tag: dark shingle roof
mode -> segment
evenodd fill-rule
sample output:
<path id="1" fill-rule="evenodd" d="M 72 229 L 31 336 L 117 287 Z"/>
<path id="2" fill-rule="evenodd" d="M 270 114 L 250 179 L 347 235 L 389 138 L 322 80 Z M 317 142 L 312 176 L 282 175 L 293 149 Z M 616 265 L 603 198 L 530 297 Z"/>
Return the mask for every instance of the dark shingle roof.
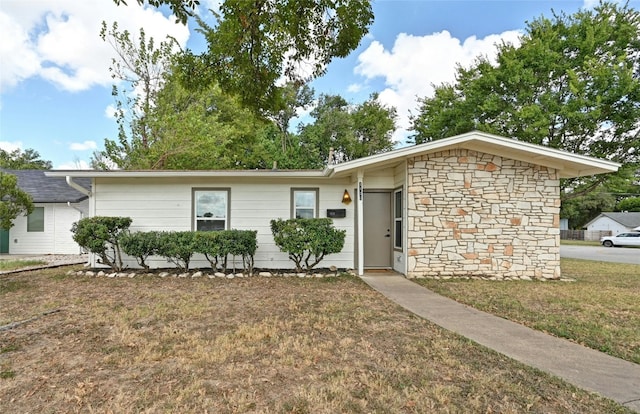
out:
<path id="1" fill-rule="evenodd" d="M 29 194 L 35 203 L 63 203 L 70 202 L 75 203 L 87 199 L 86 195 L 69 186 L 64 177 L 47 177 L 44 170 L 12 170 L 0 169 L 1 172 L 11 174 L 17 176 L 18 187 Z M 87 178 L 75 178 L 74 181 L 89 191 L 91 187 L 91 179 Z"/>
<path id="2" fill-rule="evenodd" d="M 625 227 L 630 228 L 634 228 L 640 226 L 640 212 L 603 212 L 600 216 L 605 216 L 617 222 Z"/>

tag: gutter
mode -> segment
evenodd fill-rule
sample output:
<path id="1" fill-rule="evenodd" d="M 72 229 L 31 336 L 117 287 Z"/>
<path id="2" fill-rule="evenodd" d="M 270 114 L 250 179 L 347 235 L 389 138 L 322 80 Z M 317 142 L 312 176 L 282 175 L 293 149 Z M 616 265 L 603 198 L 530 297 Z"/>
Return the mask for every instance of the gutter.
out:
<path id="1" fill-rule="evenodd" d="M 66 183 L 71 187 L 75 189 L 85 195 L 89 197 L 92 195 L 90 190 L 88 190 L 77 183 L 73 181 L 72 177 L 68 175 L 66 177 Z"/>

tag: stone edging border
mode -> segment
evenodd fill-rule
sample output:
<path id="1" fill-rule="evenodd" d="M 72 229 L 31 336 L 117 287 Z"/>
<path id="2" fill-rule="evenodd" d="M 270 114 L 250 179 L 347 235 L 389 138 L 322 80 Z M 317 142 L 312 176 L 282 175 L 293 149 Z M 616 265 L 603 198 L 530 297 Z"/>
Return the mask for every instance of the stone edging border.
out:
<path id="1" fill-rule="evenodd" d="M 124 272 L 114 272 L 101 270 L 97 271 L 93 270 L 69 270 L 65 275 L 72 276 L 101 277 L 112 278 L 160 277 L 161 278 L 201 278 L 206 277 L 210 279 L 218 278 L 223 279 L 247 278 L 256 277 L 287 277 L 310 278 L 324 278 L 337 277 L 343 273 L 347 273 L 351 275 L 356 275 L 355 271 L 351 269 L 344 271 L 335 271 L 323 273 L 319 272 L 315 273 L 304 273 L 276 271 L 258 271 L 252 274 L 212 272 L 199 270 L 190 272 L 185 272 L 165 271 L 158 273 L 136 271 Z"/>

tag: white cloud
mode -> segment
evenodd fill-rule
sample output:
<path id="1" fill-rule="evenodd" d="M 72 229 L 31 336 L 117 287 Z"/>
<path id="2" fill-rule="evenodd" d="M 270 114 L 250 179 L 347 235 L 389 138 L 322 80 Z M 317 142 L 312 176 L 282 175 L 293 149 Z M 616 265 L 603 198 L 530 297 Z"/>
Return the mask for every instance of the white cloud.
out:
<path id="1" fill-rule="evenodd" d="M 143 26 L 147 35 L 159 42 L 169 35 L 174 36 L 181 46 L 185 45 L 189 35 L 188 27 L 176 23 L 172 16 L 166 17 L 153 8 L 142 8 L 135 2 L 129 2 L 129 6 L 117 6 L 110 0 L 93 1 L 59 0 L 54 2 L 43 1 L 3 0 L 0 15 L 0 59 L 2 63 L 2 74 L 0 78 L 0 93 L 29 78 L 38 76 L 67 91 L 78 91 L 87 89 L 95 85 L 108 85 L 112 83 L 108 69 L 115 54 L 111 46 L 99 38 L 102 20 L 109 24 L 117 20 L 120 30 L 127 30 L 136 35 Z"/>
<path id="2" fill-rule="evenodd" d="M 18 149 L 22 149 L 23 145 L 23 143 L 19 141 L 13 142 L 4 141 L 0 141 L 0 149 L 1 149 L 7 152 L 11 152 L 16 150 Z"/>
<path id="3" fill-rule="evenodd" d="M 117 109 L 115 105 L 108 105 L 105 109 L 105 116 L 109 119 L 115 119 L 116 117 L 116 113 Z"/>
<path id="4" fill-rule="evenodd" d="M 75 151 L 82 151 L 93 150 L 97 149 L 97 145 L 95 141 L 85 141 L 81 143 L 72 143 L 70 146 L 70 150 Z"/>
<path id="5" fill-rule="evenodd" d="M 351 84 L 347 87 L 347 91 L 351 93 L 357 93 L 361 91 L 363 87 L 363 85 L 362 84 L 354 83 L 355 84 Z"/>
<path id="6" fill-rule="evenodd" d="M 519 45 L 520 31 L 509 31 L 479 39 L 473 36 L 462 41 L 451 36 L 449 32 L 444 31 L 425 36 L 415 36 L 403 33 L 398 35 L 391 50 L 386 49 L 379 41 L 373 41 L 365 51 L 360 54 L 357 67 L 353 71 L 368 80 L 380 77 L 384 79 L 385 89 L 380 92 L 379 101 L 384 104 L 396 107 L 398 111 L 398 130 L 393 138 L 397 141 L 403 140 L 408 135 L 409 121 L 409 111 L 417 112 L 417 97 L 433 96 L 434 85 L 455 82 L 455 70 L 457 63 L 468 67 L 480 54 L 494 59 L 496 49 L 495 45 L 504 41 Z"/>

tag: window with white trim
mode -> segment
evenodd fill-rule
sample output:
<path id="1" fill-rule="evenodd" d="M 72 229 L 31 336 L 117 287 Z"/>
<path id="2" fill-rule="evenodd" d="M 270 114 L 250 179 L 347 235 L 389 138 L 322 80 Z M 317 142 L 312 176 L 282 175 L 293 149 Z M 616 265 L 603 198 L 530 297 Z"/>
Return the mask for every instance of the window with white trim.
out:
<path id="1" fill-rule="evenodd" d="M 292 218 L 318 218 L 318 188 L 292 188 L 292 209 L 291 214 Z"/>
<path id="2" fill-rule="evenodd" d="M 402 226 L 403 222 L 402 217 L 403 217 L 402 204 L 402 188 L 394 191 L 394 210 L 393 214 L 394 226 L 394 248 L 397 249 L 402 250 L 403 246 Z"/>
<path id="3" fill-rule="evenodd" d="M 230 189 L 193 189 L 194 221 L 193 228 L 197 231 L 211 231 L 224 230 L 229 228 L 229 199 Z"/>

